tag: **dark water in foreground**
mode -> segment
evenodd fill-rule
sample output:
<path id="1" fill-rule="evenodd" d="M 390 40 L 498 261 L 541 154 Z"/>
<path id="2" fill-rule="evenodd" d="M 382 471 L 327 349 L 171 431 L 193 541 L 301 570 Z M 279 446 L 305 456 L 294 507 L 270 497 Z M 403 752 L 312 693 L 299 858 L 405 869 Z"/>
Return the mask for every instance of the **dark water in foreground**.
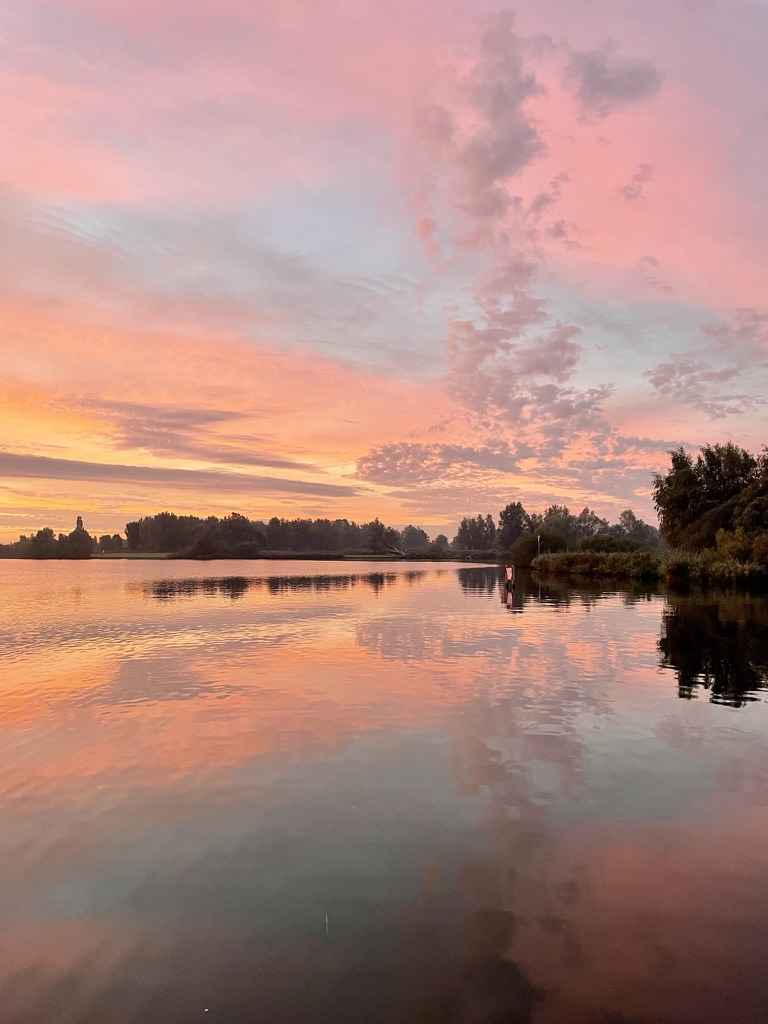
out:
<path id="1" fill-rule="evenodd" d="M 523 581 L 510 608 L 502 605 L 495 569 L 327 563 L 0 562 L 0 1020 L 5 1024 L 124 1024 L 128 1022 L 536 1022 L 760 1022 L 768 1017 L 764 938 L 768 915 L 768 624 L 766 598 L 571 591 Z"/>

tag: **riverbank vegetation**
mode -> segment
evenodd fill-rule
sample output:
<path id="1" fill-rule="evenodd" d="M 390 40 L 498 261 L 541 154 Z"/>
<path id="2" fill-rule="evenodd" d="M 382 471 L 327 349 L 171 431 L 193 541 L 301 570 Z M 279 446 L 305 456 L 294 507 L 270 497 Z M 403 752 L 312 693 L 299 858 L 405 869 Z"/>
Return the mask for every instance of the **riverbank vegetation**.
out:
<path id="1" fill-rule="evenodd" d="M 534 567 L 542 572 L 594 577 L 628 577 L 663 580 L 675 584 L 694 583 L 713 585 L 768 585 L 768 448 L 758 457 L 730 443 L 704 446 L 696 458 L 682 448 L 670 452 L 670 467 L 666 473 L 655 475 L 653 482 L 653 496 L 660 522 L 660 544 L 641 555 L 610 553 L 592 545 L 591 551 L 577 550 L 544 555 L 534 561 Z"/>
<path id="2" fill-rule="evenodd" d="M 768 564 L 725 558 L 714 549 L 699 553 L 677 549 L 659 552 L 610 553 L 581 551 L 546 554 L 534 559 L 533 568 L 540 573 L 562 574 L 587 578 L 634 579 L 646 581 L 663 581 L 673 584 L 697 584 L 727 586 L 736 584 L 745 585 L 768 585 Z"/>
<path id="3" fill-rule="evenodd" d="M 624 552 L 607 552 L 580 550 L 576 551 L 544 554 L 534 559 L 533 568 L 540 572 L 562 574 L 587 577 L 630 578 L 652 581 L 663 578 L 662 560 L 656 552 L 648 551 Z"/>
<path id="4" fill-rule="evenodd" d="M 613 524 L 587 507 L 577 514 L 572 514 L 567 506 L 552 505 L 541 513 L 529 513 L 519 501 L 507 505 L 499 514 L 498 523 L 489 515 L 462 519 L 452 545 L 459 552 L 483 552 L 487 557 L 510 561 L 521 567 L 529 566 L 539 553 L 586 551 L 608 553 L 628 553 L 657 549 L 660 542 L 658 530 L 638 518 L 631 510 L 625 510 Z"/>

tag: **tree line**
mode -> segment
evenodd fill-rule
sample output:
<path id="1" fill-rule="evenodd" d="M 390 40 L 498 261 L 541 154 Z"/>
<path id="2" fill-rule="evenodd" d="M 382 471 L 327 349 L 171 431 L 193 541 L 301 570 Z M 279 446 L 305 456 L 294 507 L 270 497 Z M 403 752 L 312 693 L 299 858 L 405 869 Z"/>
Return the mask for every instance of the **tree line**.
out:
<path id="1" fill-rule="evenodd" d="M 347 519 L 285 519 L 274 516 L 267 521 L 251 520 L 236 512 L 224 517 L 201 517 L 164 512 L 128 523 L 126 527 L 126 541 L 129 551 L 183 553 L 193 557 L 204 557 L 219 554 L 250 557 L 268 552 L 281 552 L 337 555 L 343 553 L 359 553 L 409 555 L 419 552 L 438 554 L 449 547 L 446 536 L 438 536 L 433 543 L 424 529 L 410 524 L 400 531 L 386 525 L 377 518 L 362 525 Z"/>
<path id="2" fill-rule="evenodd" d="M 88 558 L 95 554 L 121 552 L 126 545 L 120 534 L 93 536 L 84 528 L 81 517 L 78 517 L 75 529 L 69 533 L 56 533 L 50 527 L 43 528 L 30 535 L 21 535 L 17 541 L 7 544 L 0 544 L 0 558 Z"/>
<path id="3" fill-rule="evenodd" d="M 657 532 L 627 511 L 613 527 L 587 508 L 574 517 L 565 506 L 553 505 L 543 513 L 528 513 L 519 502 L 506 505 L 496 520 L 490 514 L 463 518 L 452 541 L 443 533 L 432 539 L 423 528 L 410 524 L 399 530 L 376 520 L 361 524 L 345 519 L 285 519 L 253 520 L 234 512 L 224 517 L 184 515 L 163 512 L 128 522 L 124 539 L 118 534 L 91 537 L 79 518 L 75 531 L 57 536 L 48 527 L 9 545 L 0 545 L 0 557 L 55 558 L 120 553 L 161 553 L 192 557 L 254 557 L 284 553 L 336 556 L 340 554 L 387 554 L 405 557 L 447 558 L 452 556 L 492 558 L 502 554 L 514 557 L 520 565 L 529 563 L 540 545 L 543 551 L 562 550 L 591 543 L 622 551 L 657 542 Z"/>
<path id="4" fill-rule="evenodd" d="M 528 513 L 521 502 L 513 502 L 500 511 L 497 521 L 489 514 L 462 518 L 453 544 L 454 549 L 459 552 L 485 552 L 487 557 L 498 553 L 520 565 L 528 565 L 539 552 L 554 552 L 572 550 L 630 551 L 656 547 L 659 542 L 658 530 L 637 517 L 632 510 L 624 510 L 613 525 L 589 508 L 584 508 L 579 514 L 572 514 L 567 506 L 554 504 L 541 513 Z"/>

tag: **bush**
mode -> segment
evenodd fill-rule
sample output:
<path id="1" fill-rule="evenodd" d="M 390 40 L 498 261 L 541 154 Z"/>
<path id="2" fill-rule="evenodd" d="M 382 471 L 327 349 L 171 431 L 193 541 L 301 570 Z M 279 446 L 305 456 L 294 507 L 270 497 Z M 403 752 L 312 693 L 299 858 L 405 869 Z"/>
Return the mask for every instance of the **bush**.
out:
<path id="1" fill-rule="evenodd" d="M 762 585 L 768 583 L 768 564 L 760 564 L 756 561 L 743 561 L 724 555 L 713 549 L 695 553 L 682 550 L 671 551 L 664 560 L 664 574 L 668 582 L 680 584 L 695 583 L 706 584 L 731 585 L 735 584 Z"/>
<path id="2" fill-rule="evenodd" d="M 665 575 L 670 582 L 683 583 L 689 582 L 691 575 L 691 569 L 700 559 L 700 555 L 680 550 L 673 550 L 668 553 L 665 559 Z"/>
<path id="3" fill-rule="evenodd" d="M 718 556 L 725 560 L 748 561 L 752 553 L 752 542 L 740 526 L 736 529 L 731 531 L 723 529 L 718 529 L 716 535 L 716 543 Z"/>
<path id="4" fill-rule="evenodd" d="M 593 577 L 630 578 L 646 580 L 658 579 L 661 574 L 661 562 L 657 556 L 647 551 L 623 552 L 604 552 L 578 551 L 541 555 L 533 561 L 533 569 L 547 573 L 564 574 Z"/>
<path id="5" fill-rule="evenodd" d="M 752 555 L 754 562 L 761 566 L 768 567 L 768 532 L 764 532 L 754 537 L 752 548 Z"/>

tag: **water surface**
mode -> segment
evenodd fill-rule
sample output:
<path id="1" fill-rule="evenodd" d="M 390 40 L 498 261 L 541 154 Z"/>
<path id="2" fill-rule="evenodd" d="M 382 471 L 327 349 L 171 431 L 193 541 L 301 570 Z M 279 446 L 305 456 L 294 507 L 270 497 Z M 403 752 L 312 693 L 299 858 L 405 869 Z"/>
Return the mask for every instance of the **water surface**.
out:
<path id="1" fill-rule="evenodd" d="M 575 590 L 524 579 L 506 604 L 494 569 L 427 564 L 97 561 L 78 563 L 0 561 L 0 1020 L 9 1024 L 125 1024 L 129 1022 L 535 1022 L 758 1022 L 768 1014 L 762 938 L 768 915 L 768 711 L 768 600 L 754 597 Z"/>

